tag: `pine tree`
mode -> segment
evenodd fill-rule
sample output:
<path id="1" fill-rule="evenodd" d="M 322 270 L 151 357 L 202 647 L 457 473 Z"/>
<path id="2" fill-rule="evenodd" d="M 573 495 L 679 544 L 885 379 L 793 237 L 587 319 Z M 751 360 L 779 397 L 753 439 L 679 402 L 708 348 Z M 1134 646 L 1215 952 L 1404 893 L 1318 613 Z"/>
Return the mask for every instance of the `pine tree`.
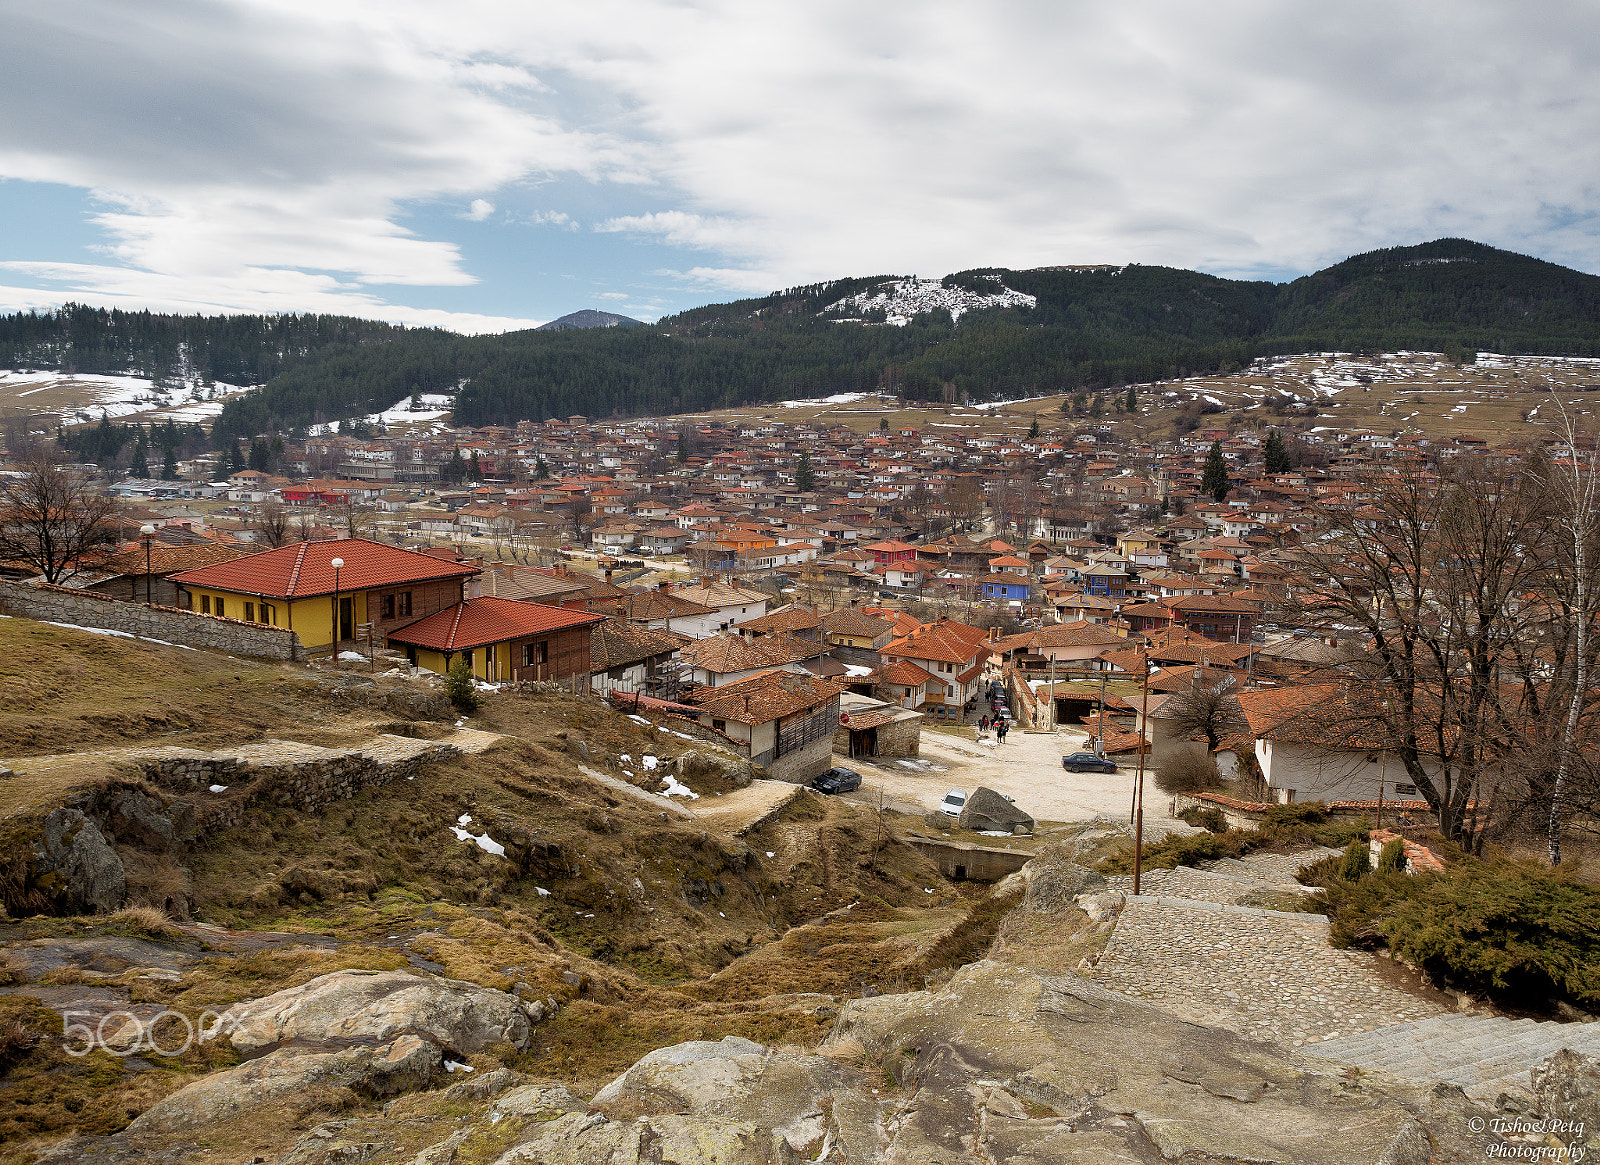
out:
<path id="1" fill-rule="evenodd" d="M 534 480 L 542 481 L 548 479 L 550 475 L 548 466 L 542 456 L 537 458 L 534 470 Z"/>
<path id="2" fill-rule="evenodd" d="M 1213 441 L 1205 463 L 1201 486 L 1202 492 L 1210 494 L 1218 502 L 1225 500 L 1232 487 L 1229 479 L 1220 441 Z"/>
<path id="3" fill-rule="evenodd" d="M 1277 430 L 1273 429 L 1269 433 L 1263 445 L 1264 471 L 1269 474 L 1286 473 L 1291 467 L 1290 457 L 1282 437 Z"/>
<path id="4" fill-rule="evenodd" d="M 795 476 L 797 489 L 801 492 L 810 492 L 814 487 L 814 473 L 808 452 L 802 451 L 797 464 Z"/>
<path id="5" fill-rule="evenodd" d="M 471 455 L 469 466 L 469 473 L 472 481 L 479 482 L 483 481 L 483 476 L 477 451 L 475 449 Z"/>
<path id="6" fill-rule="evenodd" d="M 176 450 L 173 446 L 166 446 L 163 451 L 163 463 L 161 475 L 161 479 L 165 481 L 178 481 L 177 459 Z"/>
<path id="7" fill-rule="evenodd" d="M 1127 388 L 1125 402 L 1125 410 L 1129 413 L 1134 413 L 1138 412 L 1137 396 L 1135 388 L 1131 385 Z"/>
<path id="8" fill-rule="evenodd" d="M 1094 418 L 1098 418 L 1102 413 L 1104 409 L 1104 398 L 1102 394 L 1096 393 L 1092 399 L 1089 408 L 1089 415 Z"/>
<path id="9" fill-rule="evenodd" d="M 1029 439 L 1037 438 L 1040 434 L 1040 425 L 1036 416 L 1031 423 L 1028 435 Z"/>
<path id="10" fill-rule="evenodd" d="M 148 479 L 150 473 L 148 465 L 146 448 L 147 444 L 146 439 L 142 433 L 136 446 L 129 473 L 133 477 L 139 479 Z"/>
<path id="11" fill-rule="evenodd" d="M 880 418 L 879 429 L 881 431 L 886 431 L 889 427 L 888 419 L 885 416 L 884 418 Z"/>
<path id="12" fill-rule="evenodd" d="M 441 478 L 448 483 L 459 483 L 465 480 L 468 468 L 467 463 L 461 454 L 459 448 L 455 448 L 451 460 L 441 470 Z"/>
<path id="13" fill-rule="evenodd" d="M 245 468 L 245 461 L 240 452 L 237 442 L 230 440 L 228 449 L 227 462 L 225 467 L 228 477 L 241 471 Z"/>
<path id="14" fill-rule="evenodd" d="M 248 460 L 249 468 L 263 473 L 267 471 L 270 458 L 270 448 L 263 440 L 256 438 L 251 445 Z"/>

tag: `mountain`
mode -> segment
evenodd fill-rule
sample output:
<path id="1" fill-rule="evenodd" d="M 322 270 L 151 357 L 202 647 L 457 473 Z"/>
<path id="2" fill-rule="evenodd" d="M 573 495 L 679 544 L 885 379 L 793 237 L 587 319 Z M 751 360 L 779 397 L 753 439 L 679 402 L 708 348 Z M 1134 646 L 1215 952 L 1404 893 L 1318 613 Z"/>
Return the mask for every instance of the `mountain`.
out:
<path id="1" fill-rule="evenodd" d="M 1600 278 L 1460 238 L 1368 252 L 1288 283 L 1230 280 L 1195 271 L 1143 265 L 973 269 L 936 280 L 898 274 L 842 279 L 685 311 L 646 327 L 606 312 L 578 312 L 536 330 L 476 337 L 324 317 L 180 317 L 74 309 L 0 319 L 0 358 L 13 366 L 108 371 L 210 361 L 211 375 L 237 384 L 270 373 L 265 388 L 229 401 L 213 426 L 215 437 L 242 437 L 383 411 L 415 393 L 455 392 L 455 422 L 475 426 L 568 415 L 657 415 L 856 391 L 889 390 L 907 399 L 990 399 L 1099 388 L 1244 367 L 1257 356 L 1324 350 L 1430 349 L 1467 359 L 1478 349 L 1514 354 L 1600 355 Z M 588 318 L 625 324 L 583 327 Z"/>
<path id="2" fill-rule="evenodd" d="M 579 329 L 622 327 L 643 327 L 647 325 L 630 317 L 607 312 L 589 309 L 583 309 L 563 316 L 539 326 L 536 331 L 555 331 Z"/>

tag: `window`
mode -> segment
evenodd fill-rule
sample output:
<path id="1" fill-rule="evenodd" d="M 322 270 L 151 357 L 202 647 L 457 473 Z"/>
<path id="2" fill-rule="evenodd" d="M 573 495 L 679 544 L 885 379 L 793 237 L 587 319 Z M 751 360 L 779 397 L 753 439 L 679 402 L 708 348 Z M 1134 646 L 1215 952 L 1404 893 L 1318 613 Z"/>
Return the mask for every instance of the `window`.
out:
<path id="1" fill-rule="evenodd" d="M 222 596 L 217 596 L 215 600 L 215 614 L 219 616 L 225 616 L 224 605 L 224 600 Z"/>
<path id="2" fill-rule="evenodd" d="M 400 592 L 397 598 L 397 612 L 399 616 L 410 616 L 412 613 L 412 591 Z"/>
<path id="3" fill-rule="evenodd" d="M 204 614 L 209 614 L 211 610 L 211 596 L 202 594 L 201 599 L 201 612 Z"/>
<path id="4" fill-rule="evenodd" d="M 261 622 L 276 626 L 275 609 L 273 605 L 263 603 L 261 606 Z"/>
<path id="5" fill-rule="evenodd" d="M 719 719 L 712 719 L 712 728 L 717 731 L 726 731 L 726 724 L 725 720 Z"/>
<path id="6" fill-rule="evenodd" d="M 255 604 L 252 602 L 246 602 L 244 605 L 244 620 L 248 622 L 255 622 Z"/>
<path id="7" fill-rule="evenodd" d="M 383 619 L 391 619 L 395 617 L 396 604 L 395 603 L 396 596 L 393 594 L 385 594 L 380 597 L 380 617 Z"/>
<path id="8" fill-rule="evenodd" d="M 1417 790 L 1414 784 L 1397 784 L 1395 786 L 1394 791 L 1397 796 L 1416 796 Z"/>

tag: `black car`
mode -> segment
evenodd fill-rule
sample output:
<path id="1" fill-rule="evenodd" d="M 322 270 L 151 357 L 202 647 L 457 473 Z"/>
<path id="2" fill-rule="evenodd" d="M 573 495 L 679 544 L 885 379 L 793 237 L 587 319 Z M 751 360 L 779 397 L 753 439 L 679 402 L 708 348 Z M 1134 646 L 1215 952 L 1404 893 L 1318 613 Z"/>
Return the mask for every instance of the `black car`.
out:
<path id="1" fill-rule="evenodd" d="M 1061 757 L 1064 770 L 1075 772 L 1114 772 L 1118 769 L 1114 762 L 1090 752 L 1079 752 Z"/>
<path id="2" fill-rule="evenodd" d="M 860 788 L 862 776 L 856 771 L 836 766 L 814 778 L 811 783 L 813 788 L 824 794 L 834 794 L 854 791 Z"/>

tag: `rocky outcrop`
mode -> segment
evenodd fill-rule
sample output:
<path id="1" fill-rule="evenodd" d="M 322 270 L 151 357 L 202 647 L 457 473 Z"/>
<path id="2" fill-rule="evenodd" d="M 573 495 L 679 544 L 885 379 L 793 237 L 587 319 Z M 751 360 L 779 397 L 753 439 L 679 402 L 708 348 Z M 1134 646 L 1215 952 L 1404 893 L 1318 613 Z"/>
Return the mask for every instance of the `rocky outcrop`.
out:
<path id="1" fill-rule="evenodd" d="M 740 788 L 748 786 L 752 780 L 766 776 L 762 768 L 743 758 L 728 757 L 691 750 L 680 755 L 675 762 L 676 774 L 681 778 L 716 776 L 724 777 Z"/>
<path id="2" fill-rule="evenodd" d="M 465 982 L 427 977 L 408 971 L 343 970 L 320 976 L 301 986 L 233 1006 L 222 1016 L 221 1030 L 231 1032 L 232 1047 L 246 1055 L 286 1042 L 344 1043 L 388 1041 L 402 1034 L 414 1034 L 458 1054 L 468 1055 L 503 1041 L 520 1050 L 526 1046 L 534 1021 L 525 1005 L 513 995 Z"/>
<path id="3" fill-rule="evenodd" d="M 1531 1071 L 1531 1086 L 1538 1112 L 1546 1119 L 1563 1122 L 1570 1130 L 1582 1125 L 1588 1137 L 1600 1144 L 1600 1059 L 1564 1048 L 1548 1058 Z"/>
<path id="4" fill-rule="evenodd" d="M 33 847 L 28 882 L 33 892 L 50 900 L 59 913 L 84 913 L 107 912 L 120 908 L 126 896 L 126 873 L 122 862 L 96 825 L 78 808 L 59 807 L 45 815 Z"/>
<path id="5" fill-rule="evenodd" d="M 333 1052 L 318 1052 L 297 1048 L 282 1048 L 228 1070 L 206 1076 L 153 1105 L 127 1127 L 130 1134 L 180 1131 L 230 1119 L 252 1109 L 309 1089 L 346 1087 L 369 1097 L 379 1098 L 423 1088 L 440 1070 L 444 1058 L 438 1046 L 415 1035 L 405 1035 L 376 1047 L 352 1047 Z"/>
<path id="6" fill-rule="evenodd" d="M 969 797 L 957 822 L 959 828 L 979 832 L 997 832 L 1012 833 L 1019 829 L 1028 834 L 1034 831 L 1034 819 L 1016 806 L 1000 793 L 986 787 L 979 787 Z"/>

